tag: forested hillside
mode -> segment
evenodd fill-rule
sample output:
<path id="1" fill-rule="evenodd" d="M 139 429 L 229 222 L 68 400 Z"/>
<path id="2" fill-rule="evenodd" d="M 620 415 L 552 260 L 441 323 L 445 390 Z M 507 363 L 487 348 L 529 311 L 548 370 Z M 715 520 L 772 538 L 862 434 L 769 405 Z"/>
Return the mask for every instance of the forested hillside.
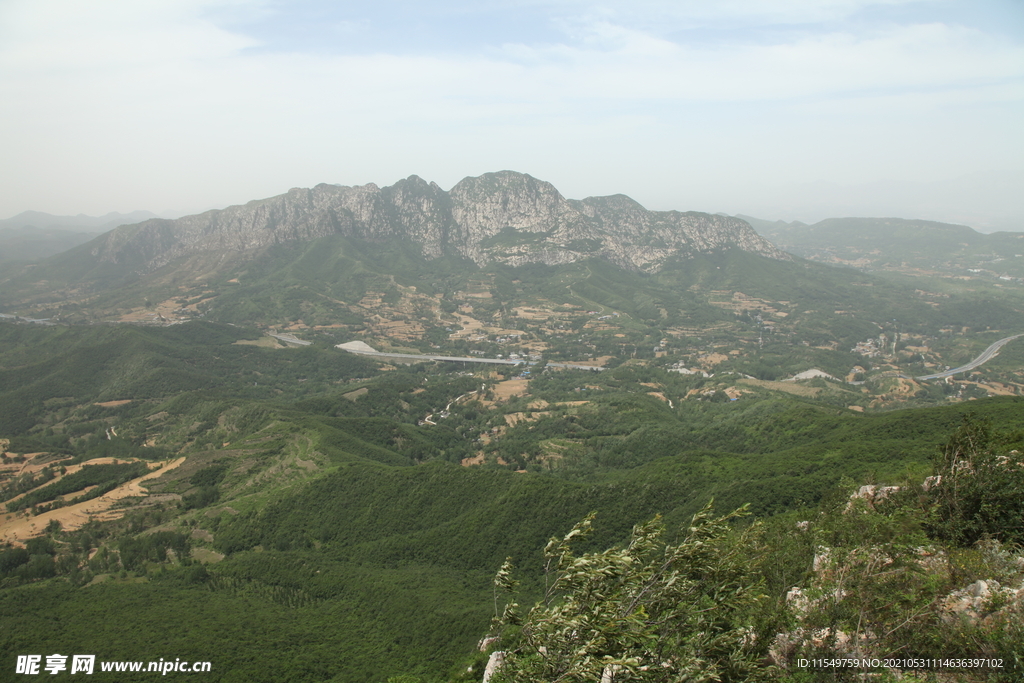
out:
<path id="1" fill-rule="evenodd" d="M 747 504 L 751 516 L 731 524 L 764 523 L 740 553 L 763 560 L 743 571 L 774 608 L 737 612 L 766 633 L 796 633 L 784 596 L 795 585 L 811 590 L 826 578 L 809 570 L 817 543 L 855 547 L 883 541 L 904 547 L 931 544 L 949 556 L 948 574 L 920 595 L 935 600 L 979 578 L 1013 584 L 1012 558 L 974 547 L 980 533 L 1012 548 L 1020 529 L 1013 502 L 1022 490 L 1011 469 L 1004 485 L 976 487 L 981 523 L 956 500 L 908 495 L 894 511 L 875 506 L 861 522 L 842 513 L 850 492 L 867 483 L 919 486 L 926 476 L 958 467 L 937 457 L 968 413 L 962 404 L 863 414 L 829 399 L 831 388 L 802 396 L 756 384 L 736 400 L 705 377 L 632 361 L 606 371 L 538 369 L 529 378 L 508 367 L 432 364 L 392 366 L 346 353 L 321 342 L 302 347 L 267 342 L 252 328 L 197 322 L 169 327 L 0 325 L 0 426 L 4 480 L 0 593 L 5 652 L 93 651 L 109 661 L 181 656 L 214 663 L 219 680 L 420 681 L 479 680 L 488 652 L 473 654 L 496 612 L 492 576 L 508 558 L 514 567 L 524 609 L 545 590 L 543 546 L 594 512 L 593 530 L 574 552 L 593 553 L 627 541 L 634 527 L 659 515 L 672 540 L 711 499 L 718 515 Z M 1021 399 L 1007 396 L 970 402 L 971 419 L 993 425 L 978 453 L 994 459 L 1019 448 L 1024 421 Z M 979 633 L 965 652 L 1019 653 L 1011 638 Z M 518 626 L 502 631 L 503 647 L 529 653 Z M 848 632 L 851 606 L 840 601 L 829 618 Z M 935 652 L 948 633 L 938 629 L 932 646 L 913 640 L 916 653 Z M 812 520 L 815 542 L 795 531 L 799 520 Z M 797 633 L 783 663 L 805 646 Z M 767 639 L 750 656 L 767 657 Z"/>

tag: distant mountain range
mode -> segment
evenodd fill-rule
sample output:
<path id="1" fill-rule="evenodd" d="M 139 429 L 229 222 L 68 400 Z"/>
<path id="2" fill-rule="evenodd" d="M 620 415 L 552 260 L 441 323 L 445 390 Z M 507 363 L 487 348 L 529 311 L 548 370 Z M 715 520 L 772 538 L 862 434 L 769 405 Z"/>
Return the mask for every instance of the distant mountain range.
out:
<path id="1" fill-rule="evenodd" d="M 981 270 L 997 275 L 1024 277 L 1024 233 L 1014 232 L 981 233 L 967 226 L 928 221 L 897 218 L 830 218 L 811 225 L 798 222 L 768 221 L 744 215 L 739 215 L 761 235 L 788 252 L 814 261 L 870 269 L 927 270 L 958 274 Z"/>
<path id="2" fill-rule="evenodd" d="M 351 187 L 322 184 L 310 189 L 294 189 L 283 195 L 173 220 L 152 219 L 119 228 L 100 237 L 77 253 L 79 259 L 93 259 L 97 266 L 118 264 L 144 274 L 185 256 L 215 252 L 251 252 L 277 244 L 315 239 L 335 234 L 371 240 L 405 239 L 417 245 L 427 259 L 450 255 L 469 259 L 480 265 L 494 262 L 517 266 L 529 263 L 562 264 L 596 256 L 631 270 L 655 272 L 670 260 L 733 247 L 783 261 L 790 258 L 739 219 L 693 212 L 649 211 L 626 196 L 593 197 L 578 201 L 565 199 L 551 184 L 521 173 L 505 171 L 462 180 L 448 192 L 414 175 L 384 189 L 373 184 Z"/>
<path id="3" fill-rule="evenodd" d="M 156 217 L 154 213 L 146 211 L 136 211 L 126 214 L 113 212 L 97 217 L 80 214 L 76 216 L 59 216 L 37 211 L 25 211 L 11 218 L 0 220 L 0 263 L 35 261 L 60 253 L 91 240 L 103 233 L 122 225 L 136 223 Z"/>
<path id="4" fill-rule="evenodd" d="M 355 304 L 367 296 L 444 296 L 451 306 L 472 273 L 486 271 L 488 304 L 475 300 L 473 305 L 494 317 L 509 311 L 520 276 L 509 269 L 535 265 L 527 279 L 538 295 L 588 306 L 603 306 L 667 324 L 719 320 L 708 298 L 721 289 L 776 302 L 814 300 L 802 310 L 835 310 L 835 316 L 853 315 L 849 300 L 864 301 L 864 321 L 893 317 L 882 301 L 867 304 L 864 278 L 794 259 L 790 254 L 827 264 L 918 274 L 937 273 L 970 279 L 1014 279 L 1024 267 L 1024 233 L 981 234 L 967 227 L 919 220 L 864 218 L 829 219 L 812 225 L 692 212 L 651 211 L 623 195 L 567 200 L 549 183 L 519 172 L 503 171 L 464 179 L 447 191 L 414 175 L 387 187 L 322 185 L 174 220 L 154 218 L 120 226 L 39 263 L 0 271 L 0 310 L 43 318 L 56 315 L 75 320 L 116 317 L 160 303 L 164 317 L 184 308 L 226 322 L 305 320 L 308 325 L 363 324 L 368 313 Z M 420 316 L 415 306 L 435 306 L 434 300 L 410 301 L 404 315 Z"/>
<path id="5" fill-rule="evenodd" d="M 61 216 L 35 211 L 26 211 L 10 218 L 0 220 L 0 230 L 32 228 L 37 229 L 60 229 L 70 231 L 97 233 L 105 232 L 121 225 L 136 223 L 158 217 L 157 214 L 147 211 L 135 211 L 124 214 L 117 212 L 112 212 L 97 217 L 80 214 L 73 216 Z"/>

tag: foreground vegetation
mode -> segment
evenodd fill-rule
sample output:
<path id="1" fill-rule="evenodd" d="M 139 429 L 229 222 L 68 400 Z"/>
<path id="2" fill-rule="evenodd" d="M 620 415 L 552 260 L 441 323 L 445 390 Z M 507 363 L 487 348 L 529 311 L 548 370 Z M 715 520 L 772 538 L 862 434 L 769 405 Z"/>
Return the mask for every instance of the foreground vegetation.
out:
<path id="1" fill-rule="evenodd" d="M 253 346 L 260 334 L 249 328 L 198 322 L 168 328 L 0 326 L 0 426 L 5 530 L 35 528 L 0 548 L 0 634 L 10 667 L 16 654 L 71 652 L 138 661 L 180 657 L 213 662 L 217 681 L 479 681 L 491 650 L 508 652 L 506 678 L 547 680 L 572 669 L 579 681 L 616 665 L 616 680 L 657 680 L 660 674 L 828 680 L 794 666 L 797 659 L 859 651 L 880 655 L 1024 657 L 1011 588 L 1019 587 L 1024 491 L 1018 462 L 1024 418 L 1021 398 L 972 400 L 973 421 L 964 424 L 961 404 L 874 413 L 851 411 L 832 383 L 802 396 L 751 383 L 735 402 L 709 378 L 630 361 L 603 373 L 545 370 L 527 381 L 483 367 L 431 366 L 383 367 L 320 343 L 301 348 Z M 950 596 L 982 579 L 990 583 L 975 612 L 950 612 Z M 508 560 L 501 586 L 513 589 L 520 609 L 507 611 L 492 577 Z M 903 486 L 885 496 L 850 500 L 862 484 Z M 158 468 L 163 473 L 130 497 L 107 499 Z M 587 531 L 541 550 L 551 537 L 561 539 L 593 512 Z M 585 617 L 593 628 L 570 637 L 560 624 Z M 1009 669 L 971 674 L 978 680 L 1014 680 Z M 477 651 L 494 618 L 497 641 Z M 920 484 L 932 473 L 946 483 L 924 492 Z M 623 612 L 645 586 L 658 587 Z M 746 504 L 747 517 L 720 518 Z M 103 511 L 73 514 L 87 504 Z M 649 668 L 657 658 L 675 667 Z"/>

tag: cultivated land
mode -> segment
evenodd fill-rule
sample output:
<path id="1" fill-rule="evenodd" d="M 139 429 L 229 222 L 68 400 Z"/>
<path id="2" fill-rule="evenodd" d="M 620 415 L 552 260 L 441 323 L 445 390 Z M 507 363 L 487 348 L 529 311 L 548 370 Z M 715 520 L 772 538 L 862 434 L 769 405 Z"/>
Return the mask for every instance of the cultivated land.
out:
<path id="1" fill-rule="evenodd" d="M 876 254 L 839 254 L 871 272 L 727 248 L 670 258 L 654 240 L 620 256 L 662 253 L 663 267 L 619 268 L 602 255 L 616 245 L 509 228 L 475 241 L 498 256 L 423 255 L 418 244 L 333 234 L 232 255 L 182 255 L 124 286 L 107 283 L 132 274 L 90 269 L 88 278 L 45 290 L 40 281 L 68 277 L 73 264 L 43 265 L 25 288 L 14 275 L 0 293 L 7 311 L 57 324 L 0 321 L 0 540 L 0 602 L 11 652 L 96 652 L 112 659 L 147 659 L 173 636 L 177 654 L 214 662 L 226 680 L 439 683 L 481 680 L 488 653 L 477 646 L 506 605 L 492 578 L 508 557 L 526 607 L 546 590 L 544 547 L 596 510 L 591 535 L 574 536 L 576 565 L 610 601 L 635 579 L 687 614 L 629 622 L 641 631 L 661 622 L 680 625 L 678 633 L 644 632 L 645 641 L 679 645 L 657 662 L 694 662 L 685 648 L 716 630 L 745 679 L 807 683 L 797 658 L 867 655 L 1023 658 L 1024 573 L 1020 571 L 1024 358 L 1019 287 L 923 266 L 883 267 Z M 587 575 L 657 514 L 668 527 L 671 547 L 703 529 L 670 586 L 643 575 L 642 541 L 631 546 L 635 559 Z M 507 615 L 497 642 L 522 680 L 555 680 L 530 668 L 548 662 Z M 721 514 L 744 505 L 759 523 L 691 521 L 710 499 Z M 1008 682 L 1020 672 L 971 672 L 958 680 Z M 336 347 L 356 341 L 392 356 L 357 355 Z M 961 477 L 955 489 L 921 484 L 930 476 Z M 599 210 L 634 210 L 626 199 L 604 198 Z M 544 641 L 569 660 L 586 649 L 559 646 L 555 635 Z M 721 620 L 690 626 L 689 618 L 713 609 Z M 582 662 L 592 680 L 600 680 L 605 664 Z M 614 650 L 616 657 L 650 657 L 642 648 Z M 600 614 L 628 614 L 626 600 Z M 664 604 L 640 602 L 653 616 Z"/>

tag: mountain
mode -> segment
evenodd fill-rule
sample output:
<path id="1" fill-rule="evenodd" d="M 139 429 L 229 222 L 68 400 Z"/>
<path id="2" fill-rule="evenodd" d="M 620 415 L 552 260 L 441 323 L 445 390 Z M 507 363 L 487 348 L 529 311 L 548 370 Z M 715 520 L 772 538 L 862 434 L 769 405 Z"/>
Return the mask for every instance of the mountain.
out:
<path id="1" fill-rule="evenodd" d="M 964 275 L 969 271 L 989 270 L 991 275 L 1024 276 L 1024 258 L 1017 255 L 1024 253 L 1024 233 L 1002 232 L 982 234 L 967 226 L 930 221 L 895 218 L 831 218 L 809 225 L 799 222 L 769 221 L 739 215 L 762 235 L 793 254 L 815 261 L 866 268 L 895 270 L 926 269 Z"/>
<path id="2" fill-rule="evenodd" d="M 136 223 L 157 217 L 157 214 L 147 211 L 135 211 L 125 214 L 113 212 L 97 217 L 80 214 L 73 216 L 59 216 L 37 211 L 26 211 L 10 218 L 0 220 L 0 231 L 15 228 L 58 229 L 80 232 L 102 233 L 122 225 Z"/>
<path id="3" fill-rule="evenodd" d="M 58 216 L 36 211 L 25 211 L 11 218 L 0 220 L 0 263 L 35 261 L 61 253 L 95 238 L 100 234 L 122 225 L 137 223 L 156 217 L 151 211 L 136 211 L 126 214 L 113 212 L 97 217 L 80 214 L 76 216 Z"/>
<path id="4" fill-rule="evenodd" d="M 322 184 L 310 189 L 293 189 L 283 195 L 173 220 L 154 219 L 119 228 L 91 243 L 79 256 L 99 264 L 120 264 L 140 273 L 153 271 L 180 257 L 213 252 L 241 253 L 294 241 L 305 241 L 336 234 L 378 241 L 402 238 L 414 242 L 428 259 L 450 254 L 473 260 L 476 264 L 499 263 L 517 266 L 529 263 L 562 264 L 596 256 L 633 271 L 658 271 L 671 257 L 687 257 L 733 247 L 783 261 L 790 258 L 738 219 L 691 212 L 654 212 L 622 195 L 568 201 L 551 184 L 520 173 L 505 171 L 463 180 L 447 192 L 415 175 L 383 189 L 374 184 L 352 187 Z"/>
<path id="5" fill-rule="evenodd" d="M 0 263 L 35 261 L 60 253 L 98 237 L 99 232 L 84 232 L 59 228 L 38 228 L 28 226 L 0 229 Z"/>
<path id="6" fill-rule="evenodd" d="M 479 683 L 488 656 L 479 643 L 493 617 L 510 616 L 492 578 L 510 557 L 523 606 L 534 604 L 553 583 L 541 550 L 550 538 L 573 538 L 581 557 L 619 558 L 633 527 L 659 515 L 669 529 L 693 536 L 692 516 L 711 498 L 723 513 L 745 504 L 762 523 L 708 535 L 688 561 L 663 574 L 673 586 L 705 585 L 692 618 L 717 629 L 703 614 L 735 593 L 713 551 L 724 548 L 762 593 L 721 644 L 757 648 L 755 661 L 793 665 L 800 657 L 848 657 L 845 643 L 864 644 L 871 657 L 1023 659 L 1022 469 L 1010 466 L 1024 447 L 1024 338 L 1004 347 L 998 359 L 955 381 L 923 382 L 913 378 L 964 363 L 1016 329 L 1024 309 L 1015 285 L 988 292 L 958 278 L 900 277 L 788 258 L 738 218 L 646 210 L 625 196 L 564 200 L 551 185 L 520 174 L 500 173 L 465 180 L 448 192 L 414 177 L 384 188 L 321 186 L 198 216 L 128 225 L 13 275 L 0 269 L 0 305 L 35 289 L 35 303 L 10 309 L 54 324 L 0 319 L 0 607 L 8 652 L 96 652 L 100 661 L 146 661 L 169 650 L 212 665 L 216 680 L 320 682 Z M 354 339 L 405 357 L 359 357 L 336 347 Z M 918 486 L 929 473 L 954 479 L 964 499 Z M 968 590 L 977 598 L 977 621 L 946 608 Z M 870 255 L 890 237 L 881 225 L 855 246 Z M 642 562 L 606 573 L 616 594 Z M 521 629 L 505 629 L 497 646 L 515 656 Z M 531 368 L 473 362 L 473 358 L 538 360 Z M 592 511 L 598 514 L 590 536 L 569 531 Z M 673 641 L 709 647 L 705 631 Z M 458 362 L 416 362 L 416 355 L 459 357 Z M 600 366 L 604 371 L 555 366 L 564 361 Z M 967 409 L 978 417 L 953 433 Z"/>
<path id="7" fill-rule="evenodd" d="M 168 327 L 0 325 L 0 540 L 0 604 L 8 653 L 87 652 L 104 661 L 152 661 L 163 648 L 214 664 L 214 680 L 362 683 L 479 683 L 486 658 L 478 643 L 506 602 L 491 579 L 509 557 L 524 606 L 543 598 L 547 575 L 542 550 L 550 537 L 562 538 L 590 512 L 598 513 L 591 533 L 570 536 L 579 552 L 591 554 L 630 540 L 633 527 L 659 514 L 669 528 L 692 536 L 690 517 L 712 498 L 723 513 L 745 503 L 762 522 L 729 536 L 754 540 L 728 555 L 751 571 L 765 599 L 743 620 L 759 638 L 719 639 L 730 647 L 756 643 L 763 658 L 779 632 L 793 635 L 790 658 L 841 649 L 843 640 L 802 644 L 826 628 L 852 634 L 867 621 L 878 637 L 863 641 L 881 654 L 897 651 L 911 637 L 913 657 L 945 656 L 952 642 L 964 652 L 1021 661 L 1020 595 L 1021 469 L 998 465 L 1020 452 L 1024 398 L 1008 396 L 971 402 L 970 410 L 999 428 L 974 462 L 986 470 L 961 472 L 960 491 L 979 492 L 967 532 L 995 532 L 983 543 L 942 539 L 960 517 L 942 514 L 917 485 L 968 404 L 861 414 L 826 389 L 817 400 L 745 384 L 740 400 L 707 400 L 708 378 L 630 362 L 607 372 L 537 371 L 531 379 L 495 377 L 491 369 L 440 365 L 384 366 L 320 343 L 297 348 L 261 345 L 255 329 L 197 321 Z M 718 537 L 710 534 L 682 568 L 701 561 L 700 570 L 667 572 L 669 581 L 719 586 Z M 993 599 L 978 606 L 978 625 L 950 618 L 946 597 L 980 580 Z M 850 497 L 850 482 L 913 483 L 891 501 Z M 710 597 L 697 593 L 711 607 L 735 594 L 733 587 Z M 605 575 L 612 581 L 644 564 L 629 562 Z M 858 590 L 838 591 L 833 580 Z"/>

